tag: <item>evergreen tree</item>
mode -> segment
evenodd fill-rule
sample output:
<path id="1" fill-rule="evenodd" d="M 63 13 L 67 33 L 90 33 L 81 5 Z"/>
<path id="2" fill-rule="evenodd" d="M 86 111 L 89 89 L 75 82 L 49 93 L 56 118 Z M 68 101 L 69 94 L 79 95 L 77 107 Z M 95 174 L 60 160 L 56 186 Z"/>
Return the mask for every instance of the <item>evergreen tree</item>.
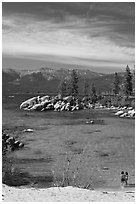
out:
<path id="1" fill-rule="evenodd" d="M 119 73 L 115 72 L 113 85 L 114 89 L 113 87 L 113 92 L 115 95 L 119 94 L 120 88 L 120 83 L 119 79 L 118 74 Z"/>
<path id="2" fill-rule="evenodd" d="M 93 104 L 96 103 L 97 99 L 96 89 L 94 83 L 93 83 L 91 87 L 91 100 Z"/>
<path id="3" fill-rule="evenodd" d="M 60 93 L 62 97 L 66 96 L 67 92 L 67 81 L 63 79 L 60 81 L 60 83 L 58 89 L 59 95 Z"/>
<path id="4" fill-rule="evenodd" d="M 132 76 L 129 66 L 127 65 L 125 73 L 124 84 L 124 92 L 126 96 L 130 96 L 132 93 Z"/>
<path id="5" fill-rule="evenodd" d="M 73 69 L 71 73 L 71 76 L 68 88 L 68 91 L 69 95 L 73 95 L 71 96 L 77 97 L 78 95 L 78 78 L 77 73 L 75 69 Z"/>
<path id="6" fill-rule="evenodd" d="M 86 77 L 84 80 L 84 85 L 83 90 L 84 96 L 88 97 L 89 95 L 89 87 L 90 89 L 89 82 L 89 81 Z"/>
<path id="7" fill-rule="evenodd" d="M 132 87 L 134 94 L 135 92 L 135 65 L 133 70 L 132 77 Z"/>

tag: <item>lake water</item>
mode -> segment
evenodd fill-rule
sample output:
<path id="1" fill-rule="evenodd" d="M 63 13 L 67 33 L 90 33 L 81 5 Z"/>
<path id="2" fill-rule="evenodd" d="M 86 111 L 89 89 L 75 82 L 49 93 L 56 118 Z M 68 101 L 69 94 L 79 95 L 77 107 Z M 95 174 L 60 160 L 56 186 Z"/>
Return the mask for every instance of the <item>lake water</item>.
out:
<path id="1" fill-rule="evenodd" d="M 68 157 L 70 161 L 69 172 L 70 176 L 75 174 L 72 173 L 78 171 L 77 184 L 84 185 L 91 183 L 92 188 L 116 188 L 120 187 L 120 174 L 122 170 L 129 172 L 129 183 L 134 185 L 135 181 L 135 119 L 119 118 L 115 117 L 113 112 L 106 110 L 84 110 L 73 112 L 56 112 L 52 111 L 44 112 L 28 112 L 19 109 L 20 103 L 33 95 L 17 95 L 3 95 L 2 121 L 4 130 L 8 133 L 23 142 L 25 145 L 23 149 L 17 151 L 11 152 L 10 156 L 15 157 L 15 165 L 31 175 L 32 175 L 40 179 L 37 185 L 41 187 L 53 185 L 53 176 L 52 169 L 58 178 L 62 178 L 63 172 L 65 172 L 68 167 L 67 162 Z M 23 131 L 28 128 L 34 129 L 33 132 L 25 132 Z M 85 123 L 90 120 L 94 120 L 94 124 L 87 124 Z"/>

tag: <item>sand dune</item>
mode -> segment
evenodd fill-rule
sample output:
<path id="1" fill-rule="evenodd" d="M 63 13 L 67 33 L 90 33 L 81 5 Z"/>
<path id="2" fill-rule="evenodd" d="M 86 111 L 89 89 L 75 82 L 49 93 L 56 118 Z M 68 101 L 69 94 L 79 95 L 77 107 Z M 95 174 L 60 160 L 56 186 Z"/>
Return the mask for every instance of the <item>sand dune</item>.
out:
<path id="1" fill-rule="evenodd" d="M 5 202 L 40 202 L 44 201 L 45 202 L 107 202 L 105 201 L 112 202 L 119 202 L 117 201 L 124 202 L 135 202 L 135 192 L 133 191 L 128 191 L 124 190 L 118 191 L 93 190 L 89 190 L 71 187 L 71 186 L 63 188 L 59 188 L 55 187 L 45 189 L 25 188 L 21 188 L 9 187 L 3 184 L 2 189 L 3 193 L 2 194 L 2 200 Z"/>

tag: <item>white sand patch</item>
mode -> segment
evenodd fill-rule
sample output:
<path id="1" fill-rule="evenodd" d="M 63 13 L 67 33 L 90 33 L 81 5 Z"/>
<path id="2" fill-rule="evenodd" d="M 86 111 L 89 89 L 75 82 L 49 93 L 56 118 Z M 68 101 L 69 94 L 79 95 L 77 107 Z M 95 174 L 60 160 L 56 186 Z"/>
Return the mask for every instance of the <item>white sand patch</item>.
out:
<path id="1" fill-rule="evenodd" d="M 133 191 L 101 191 L 89 190 L 71 187 L 72 186 L 61 188 L 54 187 L 45 189 L 25 188 L 21 188 L 9 187 L 3 184 L 2 189 L 2 200 L 5 202 L 43 202 L 41 201 L 48 202 L 98 202 L 107 202 L 105 201 L 112 202 L 118 201 L 123 202 L 135 202 L 135 192 Z"/>

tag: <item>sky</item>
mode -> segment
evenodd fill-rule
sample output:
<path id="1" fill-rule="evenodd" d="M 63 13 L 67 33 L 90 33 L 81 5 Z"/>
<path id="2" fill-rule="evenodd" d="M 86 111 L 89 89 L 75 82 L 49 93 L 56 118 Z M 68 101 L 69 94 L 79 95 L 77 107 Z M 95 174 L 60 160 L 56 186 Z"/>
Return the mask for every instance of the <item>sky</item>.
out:
<path id="1" fill-rule="evenodd" d="M 2 2 L 2 68 L 29 69 L 38 69 L 42 67 L 61 68 L 70 68 L 72 67 L 90 69 L 99 72 L 111 72 L 124 70 L 127 64 L 133 69 L 135 62 L 135 7 L 134 3 L 128 2 L 81 2 L 20 2 Z"/>

